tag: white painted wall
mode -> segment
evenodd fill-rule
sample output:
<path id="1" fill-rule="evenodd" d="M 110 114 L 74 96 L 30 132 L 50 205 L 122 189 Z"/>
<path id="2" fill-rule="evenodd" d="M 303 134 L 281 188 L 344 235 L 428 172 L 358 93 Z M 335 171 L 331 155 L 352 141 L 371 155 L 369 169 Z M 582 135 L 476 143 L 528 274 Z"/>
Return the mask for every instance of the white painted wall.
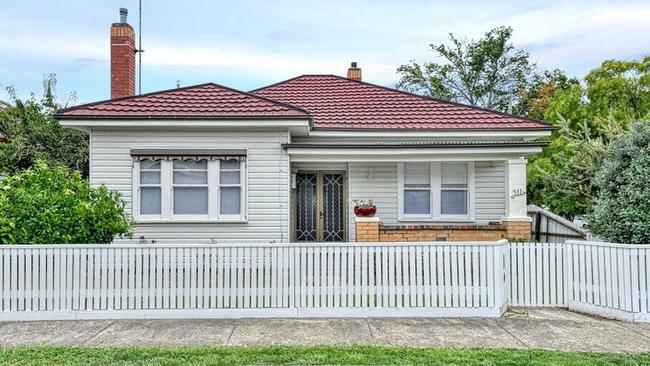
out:
<path id="1" fill-rule="evenodd" d="M 216 130 L 165 130 L 159 127 L 154 130 L 94 129 L 91 133 L 91 157 L 90 167 L 91 184 L 95 186 L 102 184 L 121 193 L 127 203 L 127 211 L 131 209 L 132 184 L 131 179 L 133 161 L 129 150 L 136 148 L 218 148 L 247 149 L 248 185 L 248 221 L 244 223 L 157 223 L 137 224 L 132 240 L 137 242 L 142 235 L 148 240 L 155 240 L 160 243 L 208 243 L 212 241 L 220 243 L 288 241 L 289 233 L 289 208 L 288 201 L 289 167 L 288 157 L 280 144 L 288 142 L 288 131 L 274 131 L 266 130 L 243 132 Z"/>
<path id="2" fill-rule="evenodd" d="M 374 199 L 377 207 L 377 215 L 384 224 L 398 224 L 398 193 L 397 163 L 384 162 L 380 163 L 349 163 L 349 215 L 351 219 L 349 223 L 349 237 L 352 242 L 355 237 L 355 229 L 353 208 L 355 199 Z M 503 161 L 476 161 L 475 166 L 475 213 L 476 221 L 480 223 L 491 221 L 499 221 L 505 214 L 505 175 Z M 409 225 L 421 223 L 409 221 Z M 423 224 L 432 222 L 421 222 Z"/>

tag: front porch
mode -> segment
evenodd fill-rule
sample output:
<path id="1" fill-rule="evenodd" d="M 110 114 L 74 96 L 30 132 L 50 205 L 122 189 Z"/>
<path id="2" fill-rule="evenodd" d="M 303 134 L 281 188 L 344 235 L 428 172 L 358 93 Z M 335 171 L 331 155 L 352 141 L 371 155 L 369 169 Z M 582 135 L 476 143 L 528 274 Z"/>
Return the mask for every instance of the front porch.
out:
<path id="1" fill-rule="evenodd" d="M 398 149 L 369 148 L 313 146 L 292 144 L 287 147 L 291 164 L 291 241 L 350 241 L 365 242 L 497 240 L 502 239 L 531 240 L 531 221 L 526 212 L 526 164 L 524 147 L 490 147 L 466 146 L 462 149 L 445 147 L 427 148 L 408 146 Z M 353 210 L 356 201 L 373 199 L 376 206 L 376 215 L 372 218 L 356 218 Z"/>

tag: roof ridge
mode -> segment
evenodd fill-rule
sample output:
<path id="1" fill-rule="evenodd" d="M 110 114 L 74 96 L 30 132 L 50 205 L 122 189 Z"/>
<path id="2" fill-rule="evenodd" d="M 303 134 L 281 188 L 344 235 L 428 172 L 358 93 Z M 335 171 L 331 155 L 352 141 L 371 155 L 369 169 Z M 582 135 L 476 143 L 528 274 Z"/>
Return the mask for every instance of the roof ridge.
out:
<path id="1" fill-rule="evenodd" d="M 434 101 L 439 103 L 452 105 L 482 111 L 484 112 L 498 114 L 504 116 L 532 122 L 539 123 L 552 127 L 554 126 L 545 121 L 521 116 L 476 106 L 474 106 L 457 102 L 444 100 L 437 98 L 418 94 L 368 82 L 360 80 L 354 80 L 343 76 L 332 74 L 304 74 L 282 81 L 259 88 L 249 91 L 252 93 L 277 86 L 300 78 L 313 76 L 320 77 L 331 77 L 352 83 L 356 83 L 393 92 L 426 100 Z"/>
<path id="2" fill-rule="evenodd" d="M 98 105 L 142 98 L 169 93 L 186 90 L 199 88 L 207 86 L 211 86 L 229 91 L 281 106 L 298 111 L 305 114 L 307 116 L 311 116 L 311 113 L 307 110 L 286 102 L 280 101 L 267 97 L 236 89 L 212 82 L 208 82 L 199 84 L 162 90 L 148 93 L 111 99 L 109 99 L 83 104 L 58 110 L 54 117 L 61 115 L 66 112 Z"/>

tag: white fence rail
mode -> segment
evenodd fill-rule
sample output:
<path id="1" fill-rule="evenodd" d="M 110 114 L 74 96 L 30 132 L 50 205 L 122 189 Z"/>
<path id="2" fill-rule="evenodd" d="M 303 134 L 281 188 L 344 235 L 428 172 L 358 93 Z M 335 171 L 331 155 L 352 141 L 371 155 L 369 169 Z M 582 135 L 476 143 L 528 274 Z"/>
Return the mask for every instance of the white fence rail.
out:
<path id="1" fill-rule="evenodd" d="M 4 246 L 0 248 L 1 299 L 0 320 L 174 317 L 349 316 L 499 316 L 507 306 L 506 288 L 508 245 L 506 241 L 492 243 L 398 243 L 364 244 L 337 243 L 325 244 L 203 245 L 42 245 Z"/>

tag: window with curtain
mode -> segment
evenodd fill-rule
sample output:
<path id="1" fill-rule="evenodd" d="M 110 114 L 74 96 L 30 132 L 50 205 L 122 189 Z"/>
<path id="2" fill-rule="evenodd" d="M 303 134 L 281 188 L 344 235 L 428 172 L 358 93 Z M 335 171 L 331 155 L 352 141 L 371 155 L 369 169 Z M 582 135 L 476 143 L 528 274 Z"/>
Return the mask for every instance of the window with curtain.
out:
<path id="1" fill-rule="evenodd" d="M 220 213 L 223 215 L 239 215 L 241 212 L 241 176 L 240 161 L 232 160 L 222 160 L 220 166 L 220 177 L 219 181 L 220 187 Z"/>
<path id="2" fill-rule="evenodd" d="M 430 164 L 426 163 L 406 163 L 404 166 L 404 214 L 409 215 L 431 215 L 431 183 Z"/>
<path id="3" fill-rule="evenodd" d="M 440 197 L 441 211 L 441 215 L 468 215 L 468 165 L 465 163 L 442 163 L 441 168 L 441 192 Z"/>
<path id="4" fill-rule="evenodd" d="M 161 162 L 153 160 L 144 160 L 140 162 L 140 173 L 139 177 L 140 191 L 140 215 L 161 215 Z"/>
<path id="5" fill-rule="evenodd" d="M 246 219 L 246 176 L 245 171 L 246 167 L 245 156 L 209 156 L 205 157 L 172 155 L 174 156 L 135 156 L 133 183 L 134 205 L 133 213 L 136 219 L 153 220 L 172 220 L 176 219 L 205 220 L 233 220 L 240 221 Z"/>
<path id="6" fill-rule="evenodd" d="M 208 160 L 173 160 L 173 213 L 176 215 L 208 215 Z"/>

